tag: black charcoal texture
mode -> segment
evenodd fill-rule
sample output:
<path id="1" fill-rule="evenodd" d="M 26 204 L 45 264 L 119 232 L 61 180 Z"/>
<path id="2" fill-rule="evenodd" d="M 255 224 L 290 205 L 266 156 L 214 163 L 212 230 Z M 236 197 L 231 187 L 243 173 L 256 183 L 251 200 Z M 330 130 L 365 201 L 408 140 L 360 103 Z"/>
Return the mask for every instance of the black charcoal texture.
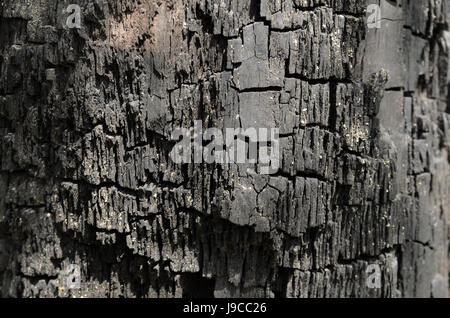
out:
<path id="1" fill-rule="evenodd" d="M 450 147 L 450 1 L 444 0 L 108 0 L 0 0 L 0 297 L 445 297 L 449 295 Z M 252 164 L 175 163 L 169 155 L 175 144 L 170 135 L 177 127 L 193 127 L 196 120 L 201 120 L 204 128 L 279 127 L 280 168 L 265 176 Z M 81 7 L 81 28 L 67 26 L 69 4 Z M 80 267 L 80 286 L 68 286 L 65 270 L 74 264 Z M 370 4 L 381 8 L 380 28 L 370 27 Z M 380 289 L 368 283 L 373 265 L 380 269 Z"/>

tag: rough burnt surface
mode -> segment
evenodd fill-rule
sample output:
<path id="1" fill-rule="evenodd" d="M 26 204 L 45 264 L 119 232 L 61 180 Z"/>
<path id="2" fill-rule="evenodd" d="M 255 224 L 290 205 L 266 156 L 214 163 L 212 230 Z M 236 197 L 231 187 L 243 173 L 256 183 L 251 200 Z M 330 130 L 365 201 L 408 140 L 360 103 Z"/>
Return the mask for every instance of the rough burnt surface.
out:
<path id="1" fill-rule="evenodd" d="M 450 96 L 448 92 L 450 80 L 450 4 L 445 0 L 362 1 L 356 0 L 204 0 L 42 1 L 2 0 L 0 10 L 0 295 L 18 297 L 365 297 L 436 297 L 448 295 L 450 194 Z M 281 169 L 269 175 L 258 174 L 252 165 L 175 164 L 168 155 L 175 143 L 169 136 L 176 127 L 192 127 L 195 120 L 202 120 L 205 127 L 279 127 L 280 133 Z M 68 289 L 60 274 L 71 263 L 81 268 L 81 289 Z M 67 29 L 64 11 L 72 1 L 82 7 L 82 28 Z M 368 28 L 365 20 L 368 3 L 380 4 L 382 15 L 381 28 Z M 366 268 L 373 263 L 381 267 L 381 289 L 368 289 Z"/>

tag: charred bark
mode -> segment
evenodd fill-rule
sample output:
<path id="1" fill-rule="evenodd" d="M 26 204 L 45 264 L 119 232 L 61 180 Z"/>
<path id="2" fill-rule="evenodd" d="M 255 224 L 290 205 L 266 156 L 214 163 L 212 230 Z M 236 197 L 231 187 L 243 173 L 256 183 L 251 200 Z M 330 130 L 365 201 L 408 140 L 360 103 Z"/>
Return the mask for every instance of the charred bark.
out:
<path id="1" fill-rule="evenodd" d="M 427 0 L 367 1 L 349 0 L 248 0 L 230 1 L 196 0 L 92 1 L 72 0 L 81 7 L 81 28 L 67 26 L 69 1 L 2 0 L 0 8 L 0 296 L 23 297 L 437 297 L 448 296 L 450 185 L 450 64 L 449 1 Z M 280 168 L 265 176 L 250 164 L 176 164 L 168 156 L 175 143 L 170 132 L 179 127 L 192 127 L 200 119 L 205 127 L 225 128 L 276 127 L 280 129 Z M 62 272 L 73 263 L 81 268 L 81 288 L 67 288 Z M 377 4 L 381 10 L 381 28 L 369 28 L 366 9 L 369 4 Z M 367 283 L 371 264 L 380 269 L 381 288 L 373 288 Z"/>

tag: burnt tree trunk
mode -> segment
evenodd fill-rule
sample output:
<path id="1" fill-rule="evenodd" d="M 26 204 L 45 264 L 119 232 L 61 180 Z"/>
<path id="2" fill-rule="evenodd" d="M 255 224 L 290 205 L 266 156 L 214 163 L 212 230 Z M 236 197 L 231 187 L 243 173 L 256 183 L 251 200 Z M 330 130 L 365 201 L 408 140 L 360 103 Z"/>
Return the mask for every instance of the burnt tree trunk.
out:
<path id="1" fill-rule="evenodd" d="M 436 297 L 448 295 L 450 190 L 450 96 L 448 92 L 450 80 L 450 4 L 445 0 L 283 0 L 152 0 L 56 1 L 1 0 L 0 13 L 0 295 L 16 297 L 231 297 Z M 273 127 L 280 129 L 280 168 L 266 176 L 249 164 L 175 164 L 168 155 L 175 144 L 170 133 L 178 127 L 192 127 L 195 120 L 203 120 L 203 127 Z M 68 288 L 62 273 L 74 263 L 82 271 L 80 288 Z M 67 7 L 76 2 L 81 8 L 81 28 L 69 27 Z M 369 26 L 367 5 L 376 3 L 381 10 L 380 28 Z M 380 268 L 381 288 L 373 288 L 367 281 L 374 265 Z"/>

